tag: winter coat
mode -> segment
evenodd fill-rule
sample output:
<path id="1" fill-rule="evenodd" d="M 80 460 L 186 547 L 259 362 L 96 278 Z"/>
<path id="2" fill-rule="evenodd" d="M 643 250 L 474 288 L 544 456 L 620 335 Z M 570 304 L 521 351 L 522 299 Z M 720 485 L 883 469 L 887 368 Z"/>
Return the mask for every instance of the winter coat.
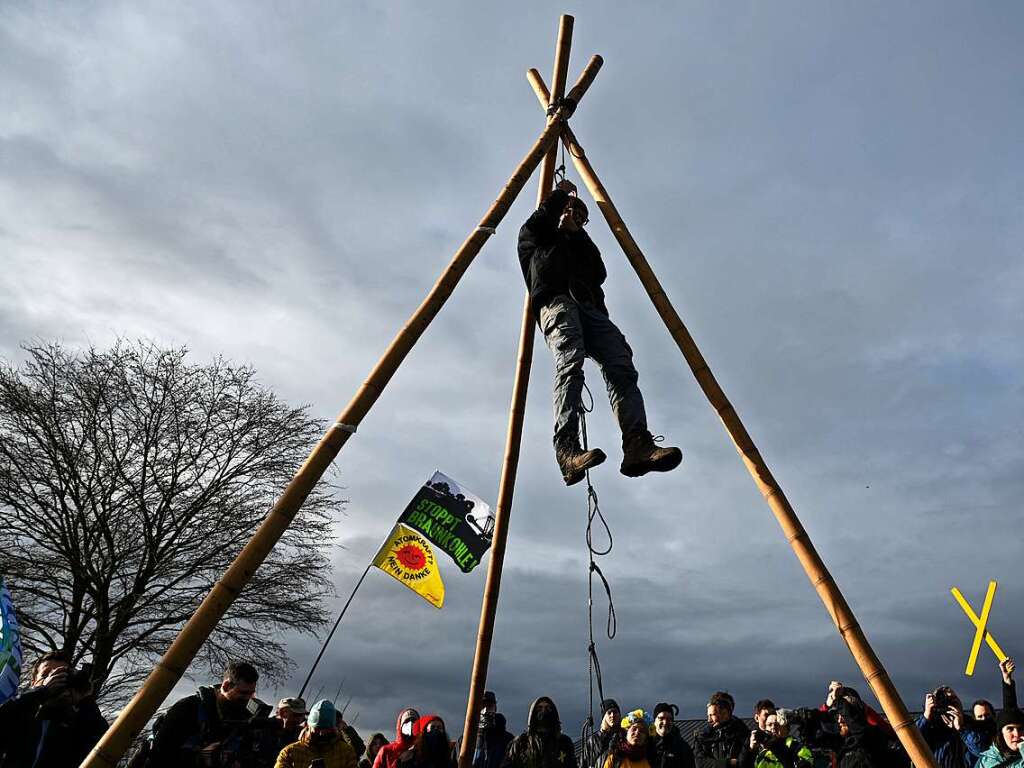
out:
<path id="1" fill-rule="evenodd" d="M 588 301 L 602 312 L 608 314 L 601 286 L 607 276 L 599 250 L 583 229 L 570 233 L 558 228 L 559 220 L 569 198 L 566 192 L 555 189 L 519 230 L 518 254 L 521 267 L 531 299 L 534 313 L 539 316 L 540 309 L 556 295 L 572 296 L 579 301 Z"/>
<path id="2" fill-rule="evenodd" d="M 986 750 L 981 755 L 976 768 L 1024 768 L 1024 743 L 1018 751 L 1018 752 L 1008 756 L 1003 754 L 999 749 L 997 745 L 995 743 Z"/>
<path id="3" fill-rule="evenodd" d="M 620 727 L 616 726 L 610 729 L 595 731 L 590 735 L 582 753 L 582 759 L 586 768 L 603 768 L 611 748 L 617 737 L 624 737 L 624 733 Z"/>
<path id="4" fill-rule="evenodd" d="M 749 739 L 749 728 L 738 718 L 732 717 L 727 721 L 716 726 L 708 725 L 694 737 L 694 755 L 697 768 L 729 768 L 729 760 L 734 758 L 738 760 L 745 745 Z"/>
<path id="5" fill-rule="evenodd" d="M 625 755 L 612 752 L 606 758 L 603 768 L 652 768 L 652 767 L 645 753 L 637 757 L 632 758 Z"/>
<path id="6" fill-rule="evenodd" d="M 934 756 L 939 768 L 972 768 L 986 747 L 984 731 L 976 726 L 971 718 L 965 718 L 963 725 L 959 731 L 948 726 L 938 717 L 926 719 L 923 715 L 917 719 L 917 725 Z"/>
<path id="7" fill-rule="evenodd" d="M 324 761 L 324 768 L 356 768 L 357 763 L 355 754 L 351 746 L 340 736 L 326 745 L 315 746 L 309 743 L 307 739 L 302 739 L 284 748 L 278 756 L 274 768 L 310 768 L 313 759 L 320 759 Z"/>
<path id="8" fill-rule="evenodd" d="M 399 757 L 413 745 L 413 736 L 406 736 L 401 733 L 402 718 L 410 711 L 416 711 L 409 708 L 399 711 L 396 720 L 396 736 L 394 741 L 382 747 L 378 752 L 373 764 L 373 768 L 398 768 L 397 763 Z"/>
<path id="9" fill-rule="evenodd" d="M 648 742 L 648 759 L 652 768 L 695 768 L 695 758 L 691 747 L 682 737 L 676 728 L 672 727 L 664 737 L 656 735 L 651 736 Z"/>
<path id="10" fill-rule="evenodd" d="M 166 712 L 161 726 L 154 736 L 149 762 L 150 768 L 186 768 L 213 763 L 219 764 L 227 753 L 239 755 L 242 762 L 257 766 L 272 765 L 278 746 L 278 732 L 270 715 L 273 708 L 256 698 L 250 701 L 243 719 L 227 722 L 222 719 L 220 703 L 217 698 L 215 686 L 201 686 L 196 694 L 179 700 Z"/>
<path id="11" fill-rule="evenodd" d="M 351 726 L 347 724 L 339 729 L 341 737 L 352 749 L 357 759 L 361 757 L 366 752 L 366 746 L 356 730 Z"/>
<path id="12" fill-rule="evenodd" d="M 536 728 L 535 713 L 538 702 L 548 701 L 554 709 L 554 703 L 547 697 L 540 697 L 532 703 L 529 710 L 527 730 L 512 741 L 506 752 L 501 768 L 577 768 L 574 745 L 572 740 L 560 730 L 560 721 L 552 733 L 543 733 Z M 555 716 L 557 721 L 557 711 L 555 707 Z"/>
<path id="13" fill-rule="evenodd" d="M 75 768 L 81 763 L 107 730 L 108 724 L 101 714 L 93 698 L 85 698 L 75 707 L 54 701 L 53 692 L 41 687 L 30 689 L 0 705 L 0 768 Z"/>

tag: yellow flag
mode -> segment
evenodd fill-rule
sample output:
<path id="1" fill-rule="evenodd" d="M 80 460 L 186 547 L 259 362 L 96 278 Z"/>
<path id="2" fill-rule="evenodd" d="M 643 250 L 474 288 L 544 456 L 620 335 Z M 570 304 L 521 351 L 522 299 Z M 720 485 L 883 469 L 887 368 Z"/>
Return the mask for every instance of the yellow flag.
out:
<path id="1" fill-rule="evenodd" d="M 396 524 L 390 535 L 374 558 L 373 565 L 377 567 L 417 593 L 430 603 L 439 609 L 443 606 L 445 590 L 431 545 L 426 539 L 411 529 L 401 524 Z"/>

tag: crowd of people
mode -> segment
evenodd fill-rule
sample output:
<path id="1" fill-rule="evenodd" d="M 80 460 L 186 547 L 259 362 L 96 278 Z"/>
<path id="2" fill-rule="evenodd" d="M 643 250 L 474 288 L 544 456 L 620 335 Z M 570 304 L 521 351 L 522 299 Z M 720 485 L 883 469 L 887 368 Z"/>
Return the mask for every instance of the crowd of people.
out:
<path id="1" fill-rule="evenodd" d="M 551 697 L 540 697 L 530 705 L 525 732 L 514 737 L 492 691 L 484 692 L 472 758 L 472 768 L 910 768 L 910 761 L 888 720 L 864 702 L 855 689 L 833 681 L 822 704 L 807 708 L 780 708 L 767 698 L 755 702 L 750 725 L 737 715 L 734 698 L 722 690 L 708 697 L 706 723 L 687 740 L 679 729 L 678 708 L 668 702 L 624 712 L 613 698 L 601 701 L 601 717 L 577 744 L 564 731 L 557 707 Z M 302 698 L 283 698 L 274 708 L 255 697 L 259 674 L 248 662 L 231 662 L 218 685 L 203 686 L 155 718 L 150 732 L 128 761 L 129 768 L 455 768 L 462 744 L 452 740 L 443 718 L 408 707 L 398 712 L 393 740 L 376 732 L 365 742 L 329 700 L 318 701 L 308 708 Z M 58 652 L 42 656 L 32 667 L 30 688 L 0 706 L 0 768 L 77 768 L 108 727 L 94 699 L 88 677 Z M 980 699 L 966 709 L 953 689 L 942 685 L 926 695 L 916 725 L 940 768 L 1024 768 L 1024 713 L 1017 707 L 1013 660 L 1001 662 L 1002 708 Z"/>

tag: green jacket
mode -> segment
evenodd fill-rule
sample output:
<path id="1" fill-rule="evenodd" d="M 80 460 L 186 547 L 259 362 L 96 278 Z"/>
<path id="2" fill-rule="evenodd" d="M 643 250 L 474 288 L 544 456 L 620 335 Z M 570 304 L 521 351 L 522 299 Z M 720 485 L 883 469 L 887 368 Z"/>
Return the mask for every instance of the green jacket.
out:
<path id="1" fill-rule="evenodd" d="M 1003 755 L 995 743 L 980 755 L 976 768 L 1024 768 L 1024 755 L 1021 751 L 1009 756 Z"/>
<path id="2" fill-rule="evenodd" d="M 810 749 L 796 741 L 794 737 L 790 736 L 785 739 L 786 747 L 795 753 L 795 763 L 798 768 L 811 768 L 814 762 L 812 753 Z M 780 759 L 770 750 L 762 750 L 756 756 L 754 762 L 754 768 L 786 768 Z"/>

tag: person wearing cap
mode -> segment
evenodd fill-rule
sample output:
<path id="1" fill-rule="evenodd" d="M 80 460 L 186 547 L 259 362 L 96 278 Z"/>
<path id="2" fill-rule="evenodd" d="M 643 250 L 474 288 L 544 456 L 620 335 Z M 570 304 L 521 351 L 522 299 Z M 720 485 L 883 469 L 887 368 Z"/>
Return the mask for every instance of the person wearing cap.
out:
<path id="1" fill-rule="evenodd" d="M 1024 768 L 1024 712 L 1015 707 L 1002 709 L 996 718 L 997 729 L 995 738 L 991 746 L 980 757 L 977 768 Z"/>
<path id="2" fill-rule="evenodd" d="M 607 698 L 600 703 L 602 716 L 599 729 L 590 735 L 582 756 L 586 768 L 601 768 L 606 761 L 612 742 L 621 732 L 621 710 L 615 699 Z"/>
<path id="3" fill-rule="evenodd" d="M 521 227 L 518 242 L 518 255 L 533 311 L 555 360 L 554 404 L 555 416 L 554 439 L 555 457 L 567 486 L 581 481 L 588 470 L 602 463 L 607 456 L 599 449 L 582 450 L 579 438 L 579 415 L 583 407 L 584 359 L 589 356 L 600 368 L 605 381 L 611 407 L 622 435 L 623 455 L 620 473 L 635 478 L 653 471 L 669 471 L 679 465 L 683 456 L 677 447 L 659 447 L 648 429 L 645 407 L 630 346 L 617 326 L 611 321 L 601 286 L 608 275 L 597 247 L 583 229 L 589 218 L 585 204 L 575 195 L 576 186 L 563 179 Z"/>
<path id="4" fill-rule="evenodd" d="M 305 701 L 301 698 L 293 697 L 285 697 L 278 702 L 275 714 L 275 720 L 279 723 L 278 742 L 278 750 L 298 740 L 305 723 L 308 712 Z"/>
<path id="5" fill-rule="evenodd" d="M 692 750 L 675 726 L 674 718 L 678 712 L 676 705 L 667 703 L 658 703 L 653 710 L 654 731 L 648 743 L 648 760 L 653 768 L 695 768 L 695 758 Z"/>
<path id="6" fill-rule="evenodd" d="M 621 732 L 619 737 L 613 740 L 604 764 L 602 768 L 652 768 L 648 758 L 648 739 L 652 721 L 650 715 L 640 708 L 626 714 L 621 720 L 620 725 Z"/>
<path id="7" fill-rule="evenodd" d="M 509 745 L 514 737 L 506 728 L 506 717 L 497 711 L 497 700 L 494 691 L 485 691 L 482 700 L 476 741 L 472 761 L 473 768 L 500 768 Z M 462 736 L 456 743 L 456 754 L 461 754 Z"/>
<path id="8" fill-rule="evenodd" d="M 337 725 L 338 715 L 332 702 L 328 700 L 321 700 L 312 707 L 306 719 L 306 724 L 297 741 L 285 747 L 280 753 L 275 764 L 275 768 L 310 768 L 316 760 L 319 768 L 357 768 L 356 756 L 353 750 L 341 736 Z"/>
<path id="9" fill-rule="evenodd" d="M 707 707 L 707 726 L 694 737 L 694 752 L 697 768 L 737 768 L 742 750 L 749 737 L 749 728 L 738 718 L 732 717 L 735 706 L 734 698 L 726 692 L 719 691 L 714 693 L 709 699 Z"/>

